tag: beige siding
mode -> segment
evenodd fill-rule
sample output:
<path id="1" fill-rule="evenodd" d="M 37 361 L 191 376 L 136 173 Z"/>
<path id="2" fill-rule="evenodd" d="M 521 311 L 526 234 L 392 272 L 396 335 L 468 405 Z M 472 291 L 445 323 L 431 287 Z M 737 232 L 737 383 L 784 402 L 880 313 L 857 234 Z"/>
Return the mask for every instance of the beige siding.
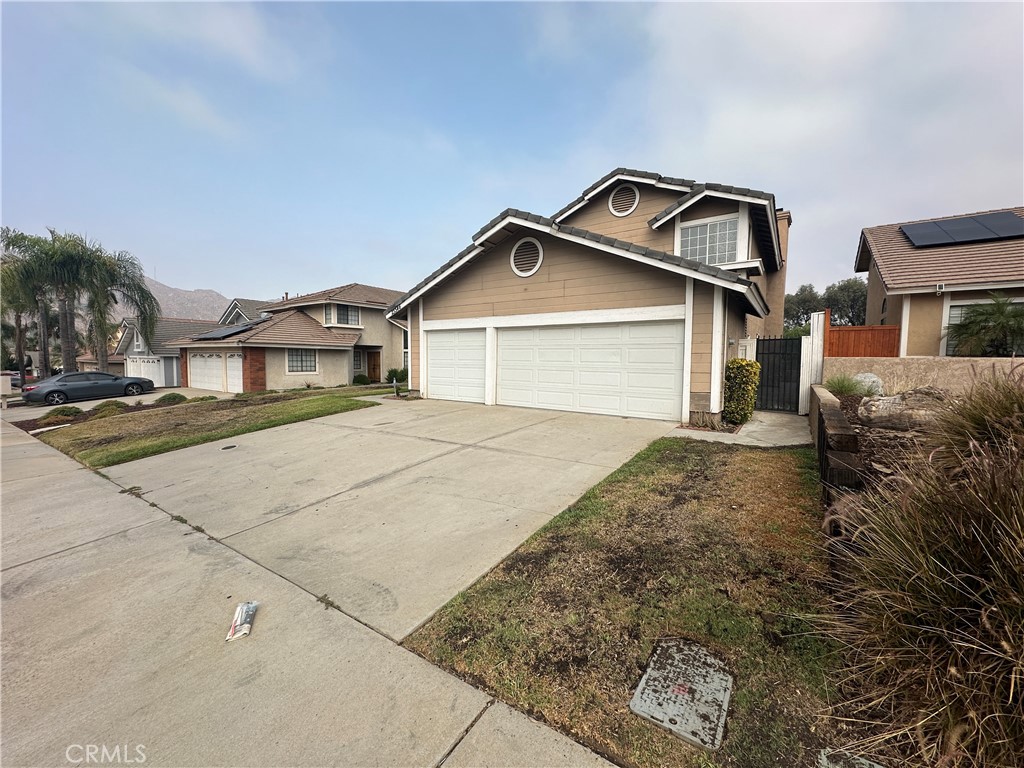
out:
<path id="1" fill-rule="evenodd" d="M 664 224 L 657 230 L 650 228 L 648 221 L 683 196 L 682 192 L 660 189 L 649 185 L 637 184 L 640 194 L 640 200 L 635 210 L 626 217 L 617 217 L 610 212 L 607 199 L 619 184 L 615 184 L 577 212 L 564 219 L 562 223 L 671 253 L 674 247 L 674 235 L 671 223 Z"/>
<path id="2" fill-rule="evenodd" d="M 680 223 L 718 216 L 723 216 L 739 212 L 739 202 L 734 200 L 715 198 L 705 198 L 682 210 L 679 215 Z M 671 228 L 670 224 L 663 224 L 662 228 Z"/>
<path id="3" fill-rule="evenodd" d="M 726 337 L 726 360 L 737 356 L 739 346 L 738 341 L 745 336 L 745 314 L 742 300 L 727 291 L 725 295 L 727 303 Z"/>
<path id="4" fill-rule="evenodd" d="M 351 383 L 351 371 L 352 353 L 348 350 L 317 350 L 318 373 L 301 373 L 291 374 L 287 373 L 287 358 L 285 349 L 277 348 L 266 348 L 266 389 L 288 389 L 305 387 L 307 382 L 313 385 L 329 387 Z"/>
<path id="5" fill-rule="evenodd" d="M 541 268 L 532 277 L 522 278 L 513 273 L 509 264 L 510 251 L 520 238 L 512 237 L 489 252 L 478 256 L 475 261 L 429 294 L 424 305 L 424 318 L 431 320 L 568 311 L 660 306 L 683 304 L 685 300 L 685 282 L 683 277 L 621 257 L 601 252 L 540 234 L 544 255 Z"/>
<path id="6" fill-rule="evenodd" d="M 410 305 L 408 309 L 408 319 L 410 331 L 410 342 L 409 383 L 410 389 L 419 391 L 421 389 L 420 382 L 420 363 L 419 344 L 420 340 L 419 311 L 420 301 Z"/>
<path id="7" fill-rule="evenodd" d="M 714 286 L 694 280 L 692 320 L 692 337 L 690 349 L 691 363 L 691 411 L 710 411 L 710 405 Z"/>

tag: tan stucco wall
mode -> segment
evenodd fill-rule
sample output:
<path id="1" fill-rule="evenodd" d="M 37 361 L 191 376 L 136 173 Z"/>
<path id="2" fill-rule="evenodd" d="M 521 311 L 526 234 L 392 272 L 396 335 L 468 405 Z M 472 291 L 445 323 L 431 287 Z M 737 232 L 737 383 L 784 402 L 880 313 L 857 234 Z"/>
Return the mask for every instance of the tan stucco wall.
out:
<path id="1" fill-rule="evenodd" d="M 382 365 L 381 376 L 385 377 L 389 368 L 401 368 L 403 355 L 403 330 L 386 319 L 382 311 L 364 308 L 360 309 L 363 329 L 357 346 L 377 346 L 382 347 Z M 356 372 L 366 372 L 366 362 L 364 357 L 363 368 Z"/>
<path id="2" fill-rule="evenodd" d="M 611 194 L 619 185 L 615 184 L 579 211 L 567 217 L 562 223 L 671 253 L 674 247 L 674 234 L 671 222 L 664 224 L 657 230 L 651 229 L 647 222 L 682 196 L 682 192 L 661 189 L 648 185 L 636 184 L 640 194 L 640 200 L 635 210 L 626 217 L 618 217 L 612 214 L 608 207 L 608 200 Z"/>
<path id="3" fill-rule="evenodd" d="M 945 296 L 932 293 L 914 294 L 907 294 L 903 300 L 910 302 L 909 319 L 909 328 L 907 334 L 906 356 L 940 355 L 943 341 L 945 319 L 943 314 L 944 300 L 947 296 L 950 302 L 965 301 L 990 298 L 990 291 L 947 291 Z M 1024 288 L 998 291 L 1004 295 L 1016 298 L 1024 297 Z M 889 324 L 898 324 L 900 315 L 893 315 L 895 307 L 888 308 Z"/>
<path id="4" fill-rule="evenodd" d="M 536 274 L 524 279 L 514 274 L 509 264 L 510 251 L 521 238 L 514 236 L 478 257 L 475 261 L 426 296 L 424 306 L 424 319 L 430 320 L 568 311 L 673 305 L 685 303 L 685 278 L 617 256 L 537 233 L 528 233 L 540 241 L 544 250 L 542 265 Z"/>
<path id="5" fill-rule="evenodd" d="M 882 379 L 885 394 L 893 394 L 923 386 L 933 386 L 959 393 L 968 390 L 975 374 L 985 375 L 995 371 L 1003 375 L 1020 362 L 1009 358 L 926 357 L 883 358 L 824 358 L 823 381 L 827 382 L 831 377 L 844 374 L 851 376 L 861 373 L 873 373 Z"/>
<path id="6" fill-rule="evenodd" d="M 881 305 L 886 296 L 885 289 L 873 259 L 868 269 L 867 282 L 866 325 L 881 325 Z M 892 314 L 892 307 L 887 307 L 886 318 L 886 325 L 900 325 L 900 316 Z"/>
<path id="7" fill-rule="evenodd" d="M 727 302 L 726 339 L 726 360 L 737 356 L 739 346 L 738 341 L 745 337 L 746 316 L 744 312 L 742 300 L 732 294 L 732 292 L 726 291 L 725 297 Z"/>
<path id="8" fill-rule="evenodd" d="M 318 362 L 318 373 L 306 373 L 288 374 L 286 350 L 281 348 L 266 348 L 266 389 L 287 389 L 304 387 L 307 382 L 320 386 L 336 386 L 342 384 L 351 384 L 351 368 L 352 356 L 350 350 L 317 350 Z"/>

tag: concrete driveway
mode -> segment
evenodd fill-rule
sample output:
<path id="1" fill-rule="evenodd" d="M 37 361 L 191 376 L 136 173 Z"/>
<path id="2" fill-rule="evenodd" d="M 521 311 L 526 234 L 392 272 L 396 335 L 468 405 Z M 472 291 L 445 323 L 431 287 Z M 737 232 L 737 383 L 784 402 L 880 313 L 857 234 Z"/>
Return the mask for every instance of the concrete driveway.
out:
<path id="1" fill-rule="evenodd" d="M 394 642 L 497 562 L 555 513 L 672 424 L 422 401 L 398 402 L 171 453 L 109 470 L 119 486 L 2 422 L 2 700 L 2 765 L 64 765 L 115 750 L 151 765 L 608 766 L 593 753 L 424 661 Z M 222 640 L 237 601 L 260 600 L 252 636 L 227 644 Z M 224 540 L 217 542 L 168 517 L 179 514 Z M 326 592 L 343 610 L 327 610 L 314 599 Z"/>
<path id="2" fill-rule="evenodd" d="M 381 406 L 282 427 L 110 468 L 105 473 L 123 488 L 139 488 L 144 499 L 199 526 L 230 547 L 316 595 L 328 595 L 346 613 L 398 642 L 424 622 L 442 605 L 493 567 L 542 525 L 648 443 L 676 425 L 662 422 L 425 400 L 399 402 L 383 399 Z"/>

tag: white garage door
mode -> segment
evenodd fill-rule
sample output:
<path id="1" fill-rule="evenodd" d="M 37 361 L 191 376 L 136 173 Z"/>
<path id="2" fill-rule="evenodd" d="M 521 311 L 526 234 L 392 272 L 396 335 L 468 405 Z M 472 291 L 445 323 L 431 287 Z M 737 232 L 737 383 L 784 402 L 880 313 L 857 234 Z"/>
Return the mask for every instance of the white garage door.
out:
<path id="1" fill-rule="evenodd" d="M 243 391 L 243 382 L 242 367 L 243 357 L 242 353 L 228 353 L 227 358 L 227 379 L 228 387 L 227 391 L 233 393 L 239 393 Z"/>
<path id="2" fill-rule="evenodd" d="M 143 377 L 154 381 L 156 386 L 164 386 L 163 371 L 160 357 L 126 357 L 125 364 L 125 376 L 132 376 Z"/>
<path id="3" fill-rule="evenodd" d="M 663 322 L 511 329 L 498 329 L 497 404 L 648 418 L 678 420 L 681 416 L 683 380 L 683 322 Z"/>
<path id="4" fill-rule="evenodd" d="M 483 329 L 434 331 L 427 332 L 427 397 L 434 398 L 483 403 L 485 387 L 485 333 Z"/>
<path id="5" fill-rule="evenodd" d="M 224 380 L 224 358 L 221 352 L 213 353 L 194 353 L 190 354 L 188 377 L 190 387 L 218 391 L 225 391 Z"/>

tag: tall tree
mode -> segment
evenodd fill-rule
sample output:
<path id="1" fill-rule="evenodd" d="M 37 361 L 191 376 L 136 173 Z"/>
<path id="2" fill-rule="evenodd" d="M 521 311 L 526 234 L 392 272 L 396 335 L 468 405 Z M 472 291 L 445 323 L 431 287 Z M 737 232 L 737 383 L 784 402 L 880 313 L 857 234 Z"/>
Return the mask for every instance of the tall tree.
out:
<path id="1" fill-rule="evenodd" d="M 971 305 L 965 308 L 961 320 L 947 327 L 948 338 L 957 355 L 967 355 L 993 357 L 1007 357 L 1024 354 L 1024 303 L 1014 301 L 1003 294 L 991 293 L 991 302 Z"/>
<path id="2" fill-rule="evenodd" d="M 839 281 L 828 286 L 822 296 L 825 307 L 831 308 L 831 320 L 833 325 L 848 325 L 861 326 L 866 323 L 867 283 L 860 278 L 855 277 Z"/>
<path id="3" fill-rule="evenodd" d="M 785 297 L 784 312 L 784 325 L 787 330 L 799 328 L 809 323 L 811 314 L 823 310 L 825 305 L 822 297 L 810 283 L 799 286 L 795 294 L 790 294 Z"/>
<path id="4" fill-rule="evenodd" d="M 147 343 L 151 343 L 156 321 L 160 311 L 159 303 L 148 288 L 142 266 L 136 258 L 126 251 L 108 252 L 96 244 L 85 279 L 84 290 L 90 323 L 90 343 L 97 359 L 99 371 L 108 371 L 108 342 L 115 326 L 111 322 L 111 314 L 116 305 L 123 303 L 137 319 L 139 329 Z"/>
<path id="5" fill-rule="evenodd" d="M 60 233 L 49 227 L 51 242 L 46 254 L 45 279 L 54 289 L 57 298 L 62 364 L 64 372 L 76 370 L 77 344 L 75 324 L 75 308 L 79 297 L 83 291 L 99 257 L 100 248 L 98 244 L 87 242 L 83 236 L 72 233 Z"/>
<path id="6" fill-rule="evenodd" d="M 3 290 L 15 292 L 34 299 L 37 316 L 37 330 L 40 374 L 44 377 L 49 376 L 51 368 L 49 349 L 50 285 L 47 278 L 47 260 L 51 242 L 45 238 L 26 234 L 5 226 L 0 232 L 0 241 L 3 247 L 5 268 L 3 278 Z"/>

